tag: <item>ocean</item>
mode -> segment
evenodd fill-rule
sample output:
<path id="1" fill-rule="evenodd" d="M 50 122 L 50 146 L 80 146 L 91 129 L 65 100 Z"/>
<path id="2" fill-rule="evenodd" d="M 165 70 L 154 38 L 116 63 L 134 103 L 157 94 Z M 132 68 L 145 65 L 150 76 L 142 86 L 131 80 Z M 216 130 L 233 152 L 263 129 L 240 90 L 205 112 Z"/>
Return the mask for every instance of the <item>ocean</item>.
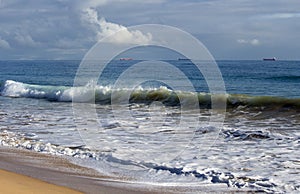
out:
<path id="1" fill-rule="evenodd" d="M 123 76 L 122 72 L 143 61 L 131 60 L 113 60 L 96 81 L 92 80 L 81 86 L 73 84 L 81 60 L 12 60 L 0 62 L 0 145 L 13 147 L 64 156 L 75 163 L 95 169 L 108 175 L 124 177 L 133 182 L 157 185 L 179 185 L 189 187 L 209 185 L 218 191 L 219 185 L 244 191 L 257 191 L 275 193 L 300 192 L 300 61 L 274 61 L 236 60 L 217 61 L 227 92 L 217 99 L 226 103 L 226 113 L 216 110 L 212 112 L 212 94 L 206 80 L 188 60 L 165 60 L 164 63 L 171 64 L 185 74 L 195 91 L 186 90 L 187 86 L 180 83 L 173 88 L 159 80 L 148 80 L 131 89 L 125 85 L 139 77 L 131 77 L 120 83 L 118 88 L 113 87 L 117 79 Z M 225 119 L 221 126 L 212 124 L 211 115 Z M 178 81 L 178 73 L 164 72 L 168 80 Z M 162 71 L 158 68 L 150 68 L 144 71 L 154 70 L 157 75 Z M 93 115 L 86 111 L 89 107 L 94 110 Z M 89 73 L 93 73 L 93 69 L 87 69 L 87 80 Z M 127 102 L 118 104 L 120 99 Z"/>

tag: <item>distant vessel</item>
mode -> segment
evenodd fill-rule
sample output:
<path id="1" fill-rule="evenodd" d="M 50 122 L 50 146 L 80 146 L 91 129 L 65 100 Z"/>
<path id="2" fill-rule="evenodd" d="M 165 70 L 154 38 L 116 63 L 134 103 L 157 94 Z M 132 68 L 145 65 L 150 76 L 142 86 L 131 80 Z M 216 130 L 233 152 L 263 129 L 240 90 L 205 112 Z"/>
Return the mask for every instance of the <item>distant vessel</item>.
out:
<path id="1" fill-rule="evenodd" d="M 185 58 L 178 58 L 179 61 L 189 61 L 191 59 Z"/>
<path id="2" fill-rule="evenodd" d="M 134 60 L 132 58 L 120 58 L 120 61 L 125 61 Z"/>
<path id="3" fill-rule="evenodd" d="M 278 60 L 274 57 L 272 58 L 263 58 L 263 61 L 274 61 Z"/>

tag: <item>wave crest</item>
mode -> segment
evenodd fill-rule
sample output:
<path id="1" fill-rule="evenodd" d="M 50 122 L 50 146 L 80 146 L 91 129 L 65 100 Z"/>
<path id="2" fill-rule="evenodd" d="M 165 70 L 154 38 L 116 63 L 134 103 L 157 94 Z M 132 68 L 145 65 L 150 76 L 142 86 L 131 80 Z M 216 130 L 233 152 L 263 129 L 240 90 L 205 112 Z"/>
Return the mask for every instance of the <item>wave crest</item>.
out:
<path id="1" fill-rule="evenodd" d="M 139 87 L 132 91 L 129 89 L 124 88 L 118 89 L 114 89 L 110 86 L 103 86 L 90 83 L 85 86 L 77 87 L 55 86 L 28 84 L 11 80 L 6 80 L 1 88 L 1 95 L 8 97 L 19 97 L 43 99 L 51 101 L 68 102 L 72 102 L 75 98 L 77 102 L 96 102 L 102 104 L 107 104 L 111 103 L 112 97 L 117 98 L 127 95 L 130 92 L 129 102 L 134 103 L 150 103 L 154 101 L 160 101 L 166 105 L 173 106 L 179 106 L 183 103 L 188 103 L 195 102 L 194 100 L 195 94 L 198 99 L 199 104 L 201 108 L 211 108 L 211 98 L 213 97 L 219 101 L 227 100 L 227 108 L 233 108 L 241 106 L 267 108 L 293 108 L 300 109 L 300 98 L 293 99 L 269 96 L 252 96 L 240 94 L 225 94 L 213 95 L 206 93 L 196 93 L 180 91 L 174 91 L 162 86 L 158 88 L 145 88 Z"/>

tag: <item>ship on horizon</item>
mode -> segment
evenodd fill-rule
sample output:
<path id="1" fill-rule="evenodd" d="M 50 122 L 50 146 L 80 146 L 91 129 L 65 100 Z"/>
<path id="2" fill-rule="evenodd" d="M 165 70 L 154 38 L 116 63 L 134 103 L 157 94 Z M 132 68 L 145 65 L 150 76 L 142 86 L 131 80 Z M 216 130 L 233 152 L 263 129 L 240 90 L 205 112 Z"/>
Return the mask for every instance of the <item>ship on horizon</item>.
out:
<path id="1" fill-rule="evenodd" d="M 278 60 L 274 57 L 272 58 L 263 58 L 263 61 L 274 61 Z"/>
<path id="2" fill-rule="evenodd" d="M 186 58 L 178 58 L 178 61 L 190 61 L 192 59 Z"/>
<path id="3" fill-rule="evenodd" d="M 123 61 L 129 61 L 134 59 L 132 58 L 121 58 L 118 60 Z"/>

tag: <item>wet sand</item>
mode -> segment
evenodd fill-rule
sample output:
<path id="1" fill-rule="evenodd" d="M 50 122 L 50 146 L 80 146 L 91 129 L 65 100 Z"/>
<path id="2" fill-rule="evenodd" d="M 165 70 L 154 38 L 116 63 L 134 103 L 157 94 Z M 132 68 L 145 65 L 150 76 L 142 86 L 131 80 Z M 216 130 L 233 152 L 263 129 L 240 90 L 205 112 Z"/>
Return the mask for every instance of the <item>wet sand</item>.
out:
<path id="1" fill-rule="evenodd" d="M 203 184 L 193 187 L 181 185 L 170 186 L 162 185 L 154 185 L 143 183 L 132 182 L 120 177 L 109 177 L 102 174 L 95 170 L 79 166 L 72 163 L 62 157 L 45 154 L 27 150 L 0 146 L 0 172 L 0 177 L 1 187 L 5 184 L 6 185 L 4 193 L 27 193 L 23 191 L 28 191 L 28 193 L 40 193 L 41 189 L 46 194 L 48 190 L 51 193 L 89 193 L 93 194 L 116 193 L 134 194 L 161 193 L 209 193 L 213 192 L 224 193 L 243 193 L 248 191 L 246 190 L 238 190 L 233 188 L 229 188 L 224 184 Z M 6 180 L 6 182 L 2 182 L 2 180 Z"/>
<path id="2" fill-rule="evenodd" d="M 0 170 L 0 176 L 1 188 L 2 186 L 2 180 L 6 180 L 5 184 L 8 183 L 6 189 L 4 193 L 24 193 L 24 189 L 30 193 L 37 193 L 34 191 L 42 191 L 38 189 L 43 187 L 43 191 L 54 191 L 52 193 L 72 193 L 110 193 L 157 193 L 158 191 L 131 187 L 129 183 L 128 184 L 120 182 L 111 177 L 104 176 L 95 170 L 82 167 L 71 163 L 67 160 L 63 158 L 46 154 L 37 153 L 30 151 L 4 147 L 0 146 Z M 31 191 L 29 187 L 35 187 Z M 58 189 L 63 189 L 62 192 Z"/>

